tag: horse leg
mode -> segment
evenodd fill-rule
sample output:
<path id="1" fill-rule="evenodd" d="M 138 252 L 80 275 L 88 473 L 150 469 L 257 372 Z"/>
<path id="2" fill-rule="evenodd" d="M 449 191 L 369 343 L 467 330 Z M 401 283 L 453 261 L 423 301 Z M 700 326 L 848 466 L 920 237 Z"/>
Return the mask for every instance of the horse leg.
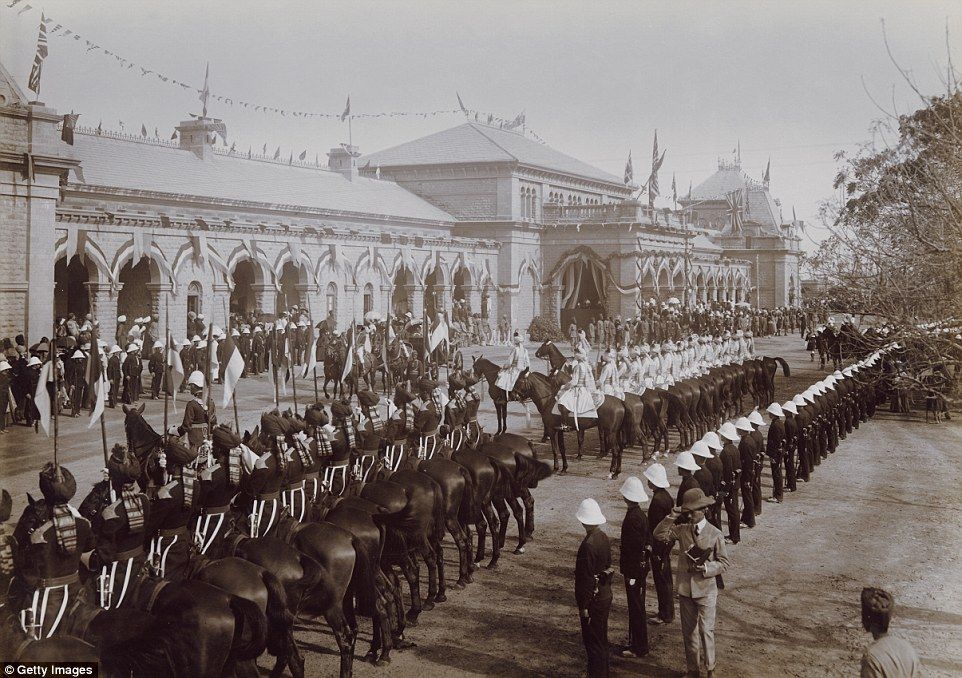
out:
<path id="1" fill-rule="evenodd" d="M 454 587 L 463 587 L 471 582 L 471 575 L 468 563 L 470 558 L 468 542 L 464 529 L 456 517 L 447 519 L 447 528 L 452 537 L 455 542 L 458 552 L 459 560 L 459 577 Z"/>
<path id="2" fill-rule="evenodd" d="M 356 636 L 351 630 L 347 623 L 342 610 L 333 605 L 324 615 L 331 628 L 338 646 L 340 657 L 340 678 L 348 678 L 352 675 L 354 647 L 356 640 Z"/>
<path id="3" fill-rule="evenodd" d="M 564 431 L 559 428 L 556 431 L 557 446 L 560 452 L 562 460 L 562 467 L 559 474 L 563 475 L 567 473 L 568 465 L 566 454 L 566 444 L 564 435 Z"/>
<path id="4" fill-rule="evenodd" d="M 440 543 L 436 551 L 435 545 L 429 542 L 425 542 L 418 550 L 427 567 L 428 573 L 428 593 L 424 609 L 429 611 L 434 608 L 434 602 L 444 602 L 443 560 L 439 560 Z"/>
<path id="5" fill-rule="evenodd" d="M 500 544 L 498 540 L 498 533 L 500 528 L 498 515 L 491 504 L 487 504 L 482 510 L 484 515 L 484 520 L 479 522 L 479 530 L 483 529 L 485 523 L 489 529 L 491 536 L 491 547 L 492 555 L 487 567 L 489 569 L 496 569 L 500 556 Z M 483 540 L 483 536 L 478 539 Z M 483 541 L 479 541 L 481 542 L 483 549 Z"/>
<path id="6" fill-rule="evenodd" d="M 584 429 L 579 428 L 577 432 L 578 446 L 578 452 L 576 458 L 580 460 L 582 458 L 584 442 Z"/>
<path id="7" fill-rule="evenodd" d="M 420 569 L 418 561 L 414 554 L 409 552 L 404 554 L 401 559 L 401 566 L 402 572 L 408 582 L 411 601 L 411 605 L 406 615 L 407 623 L 413 626 L 417 626 L 419 614 L 425 609 L 420 597 Z M 433 609 L 433 605 L 428 609 Z"/>
<path id="8" fill-rule="evenodd" d="M 512 513 L 518 526 L 519 538 L 519 542 L 514 552 L 517 556 L 525 553 L 524 546 L 526 542 L 526 538 L 524 520 L 524 511 L 518 497 L 512 497 L 509 502 Z"/>
<path id="9" fill-rule="evenodd" d="M 508 499 L 504 497 L 500 497 L 495 500 L 494 505 L 497 512 L 499 525 L 499 531 L 497 537 L 499 548 L 503 548 L 505 544 L 507 527 L 510 516 L 510 512 L 508 506 Z"/>
<path id="10" fill-rule="evenodd" d="M 524 508 L 525 522 L 525 534 L 527 542 L 533 540 L 534 526 L 534 500 L 529 488 L 523 488 L 520 497 Z"/>

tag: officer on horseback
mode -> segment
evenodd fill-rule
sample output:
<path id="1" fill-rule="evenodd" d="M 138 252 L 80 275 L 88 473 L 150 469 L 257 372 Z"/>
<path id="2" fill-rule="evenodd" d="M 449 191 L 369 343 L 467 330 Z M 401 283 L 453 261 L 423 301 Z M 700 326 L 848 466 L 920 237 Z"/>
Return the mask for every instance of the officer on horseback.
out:
<path id="1" fill-rule="evenodd" d="M 517 331 L 513 334 L 513 348 L 508 360 L 498 375 L 495 385 L 503 390 L 507 393 L 513 391 L 516 382 L 521 373 L 526 369 L 530 368 L 530 359 L 526 349 L 523 344 L 523 339 Z"/>
<path id="2" fill-rule="evenodd" d="M 188 388 L 193 398 L 185 407 L 183 423 L 177 430 L 180 435 L 186 435 L 191 449 L 196 450 L 204 441 L 209 439 L 211 429 L 216 422 L 213 401 L 204 402 L 203 395 L 205 384 L 205 378 L 202 372 L 196 370 L 188 377 Z"/>
<path id="3" fill-rule="evenodd" d="M 557 398 L 557 405 L 560 412 L 568 411 L 574 418 L 576 429 L 580 418 L 598 418 L 597 408 L 604 401 L 604 395 L 597 389 L 590 365 L 588 364 L 586 352 L 579 346 L 575 351 L 570 381 L 560 388 Z"/>

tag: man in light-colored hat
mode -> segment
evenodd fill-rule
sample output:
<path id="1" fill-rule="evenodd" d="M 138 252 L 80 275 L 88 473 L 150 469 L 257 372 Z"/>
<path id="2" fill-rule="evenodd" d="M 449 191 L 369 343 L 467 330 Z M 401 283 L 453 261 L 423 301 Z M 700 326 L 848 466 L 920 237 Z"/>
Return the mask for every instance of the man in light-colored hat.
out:
<path id="1" fill-rule="evenodd" d="M 714 490 L 713 495 L 716 502 L 707 513 L 710 522 L 721 530 L 721 515 L 725 491 L 725 471 L 721 456 L 724 447 L 717 433 L 713 431 L 708 431 L 701 440 L 706 445 L 710 455 L 704 463 L 704 467 L 711 474 Z"/>
<path id="2" fill-rule="evenodd" d="M 658 625 L 672 622 L 674 618 L 673 586 L 671 564 L 671 546 L 658 541 L 652 540 L 651 565 L 652 573 L 658 601 L 658 614 L 647 619 L 650 624 Z M 653 494 L 648 509 L 648 527 L 656 525 L 673 511 L 674 501 L 668 490 L 670 486 L 665 467 L 659 463 L 653 463 L 643 473 Z"/>
<path id="3" fill-rule="evenodd" d="M 759 460 L 761 453 L 751 435 L 753 428 L 747 417 L 740 417 L 734 424 L 735 429 L 739 436 L 738 448 L 740 461 L 740 473 L 739 480 L 742 503 L 741 521 L 747 527 L 752 529 L 755 525 L 756 508 L 754 504 L 754 490 L 753 485 L 756 471 L 755 467 Z"/>
<path id="4" fill-rule="evenodd" d="M 649 526 L 646 513 L 640 506 L 649 500 L 642 481 L 634 476 L 629 476 L 620 490 L 627 506 L 625 517 L 622 523 L 620 547 L 620 571 L 625 580 L 629 622 L 627 647 L 622 649 L 621 656 L 627 658 L 635 658 L 647 655 L 649 650 L 645 606 L 646 581 L 650 567 L 649 558 L 651 543 Z"/>
<path id="5" fill-rule="evenodd" d="M 675 505 L 680 506 L 683 500 L 684 493 L 688 490 L 699 487 L 698 481 L 694 476 L 694 472 L 698 471 L 699 467 L 690 451 L 681 451 L 676 458 L 676 466 L 681 477 L 681 481 L 677 492 Z"/>
<path id="6" fill-rule="evenodd" d="M 706 520 L 704 510 L 714 502 L 697 487 L 685 493 L 680 507 L 655 527 L 654 538 L 664 543 L 679 542 L 679 553 L 677 561 L 679 605 L 688 676 L 698 676 L 703 668 L 711 678 L 715 668 L 715 646 L 714 631 L 718 590 L 715 578 L 729 570 L 729 562 L 722 532 Z"/>
<path id="7" fill-rule="evenodd" d="M 613 573 L 610 543 L 608 537 L 600 527 L 606 520 L 597 502 L 591 498 L 583 500 L 575 516 L 584 527 L 586 534 L 578 550 L 575 572 L 575 595 L 580 617 L 583 641 L 587 655 L 587 673 L 591 678 L 608 676 L 609 662 L 609 647 L 607 635 L 608 618 L 612 599 L 611 580 Z"/>
<path id="8" fill-rule="evenodd" d="M 766 449 L 766 443 L 764 435 L 760 431 L 760 427 L 765 423 L 761 414 L 757 409 L 753 409 L 751 413 L 747 417 L 752 427 L 750 435 L 755 445 L 756 452 L 755 463 L 755 474 L 753 480 L 753 499 L 756 517 L 761 514 L 763 501 L 761 488 L 761 484 L 764 467 L 764 457 Z"/>
<path id="9" fill-rule="evenodd" d="M 797 454 L 798 423 L 796 417 L 798 410 L 794 402 L 790 399 L 781 405 L 784 419 L 785 437 L 785 486 L 788 492 L 795 492 L 797 488 Z"/>

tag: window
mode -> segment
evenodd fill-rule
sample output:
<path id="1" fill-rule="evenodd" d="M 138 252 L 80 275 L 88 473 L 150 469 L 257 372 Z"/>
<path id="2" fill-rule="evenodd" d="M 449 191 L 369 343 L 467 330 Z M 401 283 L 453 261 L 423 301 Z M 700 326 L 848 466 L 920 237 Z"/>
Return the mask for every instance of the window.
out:
<path id="1" fill-rule="evenodd" d="M 337 311 L 337 287 L 335 283 L 332 282 L 328 284 L 326 294 L 326 309 L 328 316 L 335 317 L 336 319 Z"/>
<path id="2" fill-rule="evenodd" d="M 366 314 L 374 310 L 374 292 L 372 283 L 369 283 L 365 285 L 363 296 L 363 313 Z"/>
<path id="3" fill-rule="evenodd" d="M 201 287 L 199 282 L 193 280 L 188 287 L 187 294 L 187 312 L 193 312 L 195 315 L 201 312 Z"/>

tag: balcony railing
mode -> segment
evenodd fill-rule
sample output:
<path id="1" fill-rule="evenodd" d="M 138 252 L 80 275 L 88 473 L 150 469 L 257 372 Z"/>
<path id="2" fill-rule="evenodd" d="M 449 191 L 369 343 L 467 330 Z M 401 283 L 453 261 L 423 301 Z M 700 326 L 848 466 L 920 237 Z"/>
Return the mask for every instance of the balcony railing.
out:
<path id="1" fill-rule="evenodd" d="M 647 205 L 636 201 L 630 200 L 625 202 L 595 205 L 565 205 L 550 203 L 542 205 L 542 219 L 544 223 L 562 223 L 566 224 L 589 223 L 652 223 L 653 219 L 651 211 Z"/>

